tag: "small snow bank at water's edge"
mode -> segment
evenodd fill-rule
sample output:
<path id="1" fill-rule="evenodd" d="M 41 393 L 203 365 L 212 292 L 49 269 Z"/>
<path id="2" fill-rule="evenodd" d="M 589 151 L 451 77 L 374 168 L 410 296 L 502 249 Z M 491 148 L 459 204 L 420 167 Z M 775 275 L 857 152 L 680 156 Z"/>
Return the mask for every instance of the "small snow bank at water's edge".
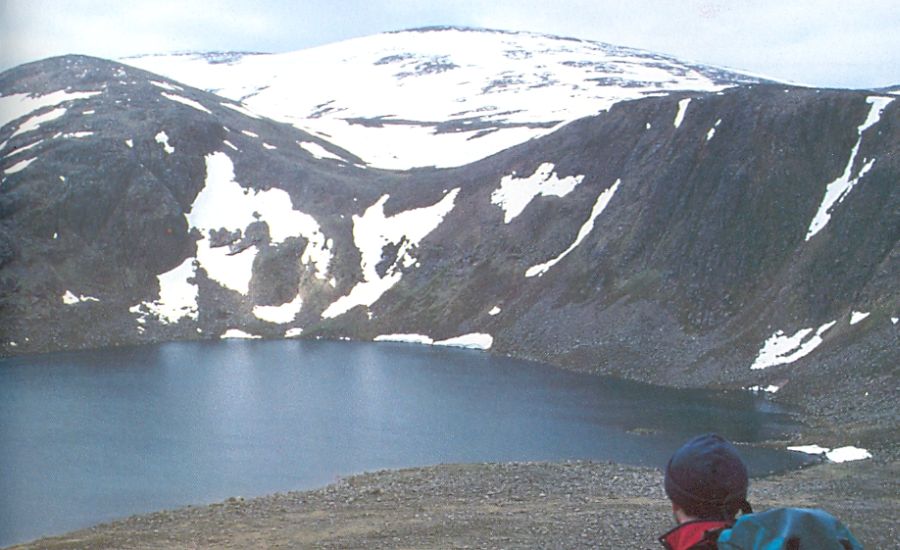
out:
<path id="1" fill-rule="evenodd" d="M 425 335 L 411 334 L 388 334 L 375 337 L 373 341 L 380 342 L 388 342 L 411 343 L 440 346 L 457 347 L 472 349 L 489 350 L 493 344 L 493 338 L 490 334 L 482 333 L 471 333 L 448 339 L 436 341 Z"/>
<path id="2" fill-rule="evenodd" d="M 840 463 L 868 459 L 873 457 L 869 451 L 852 446 L 848 446 L 832 449 L 825 448 L 817 445 L 808 445 L 804 446 L 794 446 L 788 447 L 788 450 L 818 455 L 824 455 L 829 462 Z"/>

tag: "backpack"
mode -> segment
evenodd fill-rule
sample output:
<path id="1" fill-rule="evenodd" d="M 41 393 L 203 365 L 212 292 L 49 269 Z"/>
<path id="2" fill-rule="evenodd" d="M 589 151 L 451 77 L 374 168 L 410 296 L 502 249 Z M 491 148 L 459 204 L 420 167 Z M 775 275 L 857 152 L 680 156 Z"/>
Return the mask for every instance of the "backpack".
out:
<path id="1" fill-rule="evenodd" d="M 722 531 L 717 540 L 717 547 L 722 550 L 862 550 L 862 545 L 856 540 L 847 527 L 833 516 L 821 510 L 804 508 L 776 508 L 765 512 L 742 515 L 731 528 Z"/>

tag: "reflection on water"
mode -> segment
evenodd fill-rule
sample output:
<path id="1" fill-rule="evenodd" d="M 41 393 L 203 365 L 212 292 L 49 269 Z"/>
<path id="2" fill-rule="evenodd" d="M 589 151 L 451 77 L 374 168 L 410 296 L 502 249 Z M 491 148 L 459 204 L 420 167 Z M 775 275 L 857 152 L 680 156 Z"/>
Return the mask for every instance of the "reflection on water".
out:
<path id="1" fill-rule="evenodd" d="M 776 438 L 797 429 L 786 415 L 766 401 L 743 392 L 727 394 L 669 389 L 585 375 L 477 352 L 397 344 L 278 341 L 184 343 L 0 360 L 0 546 L 141 512 L 323 485 L 349 474 L 375 469 L 458 462 L 594 459 L 661 467 L 672 451 L 692 434 L 714 431 L 741 443 Z M 808 458 L 802 454 L 742 447 L 754 474 L 795 467 Z"/>

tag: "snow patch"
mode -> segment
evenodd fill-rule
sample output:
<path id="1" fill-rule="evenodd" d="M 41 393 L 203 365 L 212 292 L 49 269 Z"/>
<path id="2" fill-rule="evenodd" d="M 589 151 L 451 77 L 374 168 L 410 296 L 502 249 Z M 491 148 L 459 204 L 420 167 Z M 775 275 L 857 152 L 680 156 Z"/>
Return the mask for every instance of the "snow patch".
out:
<path id="1" fill-rule="evenodd" d="M 491 316 L 494 316 L 498 315 L 502 311 L 500 307 L 499 306 L 495 306 L 487 313 Z"/>
<path id="2" fill-rule="evenodd" d="M 613 186 L 601 193 L 596 201 L 589 218 L 580 228 L 575 240 L 568 248 L 555 258 L 545 263 L 536 265 L 527 269 L 525 275 L 526 277 L 541 276 L 565 257 L 579 245 L 588 235 L 593 229 L 595 221 L 608 205 L 610 201 L 620 185 L 621 180 L 617 179 Z"/>
<path id="3" fill-rule="evenodd" d="M 709 141 L 713 138 L 719 125 L 721 124 L 722 120 L 720 119 L 719 118 L 712 128 L 711 127 L 707 134 L 706 140 Z"/>
<path id="4" fill-rule="evenodd" d="M 67 101 L 86 99 L 100 94 L 103 92 L 75 92 L 71 93 L 61 90 L 54 92 L 34 97 L 29 94 L 16 94 L 0 97 L 0 127 L 42 108 L 55 106 Z"/>
<path id="5" fill-rule="evenodd" d="M 236 253 L 231 253 L 228 247 L 211 247 L 209 238 L 205 237 L 197 243 L 197 260 L 207 273 L 209 277 L 225 287 L 246 296 L 249 291 L 249 284 L 252 277 L 252 267 L 258 251 L 254 245 Z"/>
<path id="6" fill-rule="evenodd" d="M 831 450 L 830 452 L 826 452 L 826 456 L 831 462 L 839 463 L 862 460 L 872 458 L 872 454 L 867 450 L 851 446 L 846 446 Z"/>
<path id="7" fill-rule="evenodd" d="M 291 237 L 303 237 L 307 239 L 307 245 L 301 257 L 301 262 L 314 268 L 315 276 L 324 281 L 332 258 L 331 246 L 313 217 L 294 209 L 290 195 L 283 190 L 275 188 L 263 191 L 255 191 L 241 187 L 235 179 L 232 161 L 225 153 L 217 152 L 206 156 L 207 179 L 205 185 L 194 201 L 186 218 L 190 227 L 198 229 L 204 236 L 197 244 L 198 251 L 197 258 L 210 277 L 224 286 L 244 295 L 248 294 L 253 262 L 257 252 L 256 247 L 252 246 L 234 254 L 226 247 L 211 248 L 209 238 L 209 232 L 220 229 L 245 232 L 248 226 L 258 219 L 267 223 L 272 244 L 280 244 Z"/>
<path id="8" fill-rule="evenodd" d="M 692 98 L 686 98 L 678 101 L 678 110 L 676 114 L 675 118 L 673 122 L 675 128 L 679 128 L 684 119 L 688 106 Z"/>
<path id="9" fill-rule="evenodd" d="M 187 258 L 180 265 L 169 271 L 157 276 L 160 288 L 159 300 L 149 308 L 164 322 L 173 323 L 184 317 L 197 320 L 199 308 L 197 302 L 199 290 L 197 285 L 188 281 L 195 275 L 194 258 Z"/>
<path id="10" fill-rule="evenodd" d="M 264 142 L 263 145 L 264 148 L 268 150 L 273 150 L 277 149 L 277 147 Z"/>
<path id="11" fill-rule="evenodd" d="M 257 134 L 251 131 L 247 130 L 242 130 L 241 133 L 249 137 L 256 138 L 261 137 Z"/>
<path id="12" fill-rule="evenodd" d="M 752 392 L 757 393 L 777 393 L 780 389 L 780 387 L 775 385 L 762 386 L 756 385 L 758 386 L 752 386 L 746 389 Z"/>
<path id="13" fill-rule="evenodd" d="M 163 92 L 162 95 L 168 99 L 188 106 L 205 113 L 212 114 L 212 112 L 208 109 L 198 102 L 182 96 L 174 94 Z"/>
<path id="14" fill-rule="evenodd" d="M 4 169 L 4 175 L 10 175 L 22 171 L 35 161 L 37 157 L 32 158 L 23 160 L 18 162 L 14 164 L 8 168 Z"/>
<path id="15" fill-rule="evenodd" d="M 79 295 L 77 296 L 69 290 L 67 290 L 62 297 L 63 303 L 67 305 L 73 305 L 78 303 L 89 302 L 99 302 L 100 300 L 96 298 L 91 296 Z"/>
<path id="16" fill-rule="evenodd" d="M 300 311 L 302 307 L 303 301 L 299 294 L 290 302 L 276 306 L 264 306 L 256 305 L 253 309 L 253 314 L 259 319 L 277 324 L 285 324 L 291 322 Z"/>
<path id="17" fill-rule="evenodd" d="M 128 139 L 124 141 L 129 148 L 133 148 L 134 144 L 132 139 Z"/>
<path id="18" fill-rule="evenodd" d="M 168 272 L 157 275 L 160 290 L 158 299 L 152 302 L 142 302 L 128 310 L 143 316 L 147 312 L 157 317 L 161 323 L 166 324 L 176 323 L 181 319 L 186 317 L 197 321 L 199 308 L 197 302 L 199 290 L 197 285 L 188 281 L 195 275 L 194 258 L 187 258 L 180 264 Z M 140 317 L 139 322 L 144 322 L 144 317 Z"/>
<path id="19" fill-rule="evenodd" d="M 283 338 L 296 338 L 301 336 L 303 332 L 303 328 L 296 327 L 295 328 L 291 328 L 286 331 Z"/>
<path id="20" fill-rule="evenodd" d="M 825 448 L 818 445 L 808 445 L 804 446 L 798 446 L 788 447 L 789 450 L 806 453 L 807 454 L 824 455 L 830 462 L 839 463 L 862 460 L 872 458 L 872 454 L 867 450 L 852 446 L 848 446 L 832 449 Z"/>
<path id="21" fill-rule="evenodd" d="M 250 334 L 239 329 L 229 329 L 219 337 L 222 339 L 261 339 L 261 336 Z"/>
<path id="22" fill-rule="evenodd" d="M 861 143 L 864 132 L 879 121 L 883 111 L 895 98 L 890 97 L 870 96 L 866 100 L 871 106 L 867 118 L 857 129 L 858 139 L 852 150 L 849 160 L 841 176 L 827 185 L 824 197 L 809 227 L 805 240 L 809 241 L 813 236 L 823 229 L 830 219 L 834 207 L 845 199 L 859 181 L 874 165 L 875 158 L 864 163 L 856 177 L 852 178 L 852 172 Z"/>
<path id="23" fill-rule="evenodd" d="M 900 323 L 900 318 L 896 317 L 892 317 L 891 320 L 893 322 L 891 323 L 896 325 L 899 321 Z"/>
<path id="24" fill-rule="evenodd" d="M 60 118 L 66 114 L 67 110 L 68 109 L 60 107 L 43 114 L 31 117 L 19 126 L 17 130 L 10 135 L 9 140 L 18 135 L 27 133 L 38 129 L 43 124 Z"/>
<path id="25" fill-rule="evenodd" d="M 344 162 L 348 162 L 345 159 L 332 153 L 317 143 L 311 142 L 301 142 L 297 141 L 298 145 L 318 159 L 332 159 Z"/>
<path id="26" fill-rule="evenodd" d="M 870 312 L 863 312 L 853 311 L 851 314 L 850 325 L 854 325 L 862 321 L 867 318 L 870 314 Z"/>
<path id="27" fill-rule="evenodd" d="M 434 343 L 433 339 L 427 336 L 418 334 L 387 334 L 374 337 L 374 342 L 389 342 L 412 343 L 428 345 Z"/>
<path id="28" fill-rule="evenodd" d="M 775 333 L 765 342 L 756 359 L 750 368 L 754 370 L 763 369 L 773 366 L 791 363 L 807 355 L 816 349 L 823 342 L 821 335 L 835 325 L 837 321 L 832 321 L 819 327 L 811 338 L 812 328 L 801 329 L 792 336 L 785 336 L 784 332 L 780 330 Z"/>
<path id="29" fill-rule="evenodd" d="M 223 143 L 227 146 L 236 151 L 239 151 L 238 147 L 237 147 L 229 141 L 227 140 L 226 139 Z"/>
<path id="30" fill-rule="evenodd" d="M 501 179 L 500 187 L 491 194 L 491 203 L 499 206 L 505 213 L 504 222 L 508 224 L 513 219 L 523 212 L 530 202 L 538 196 L 549 196 L 564 197 L 583 181 L 584 176 L 570 176 L 560 179 L 554 171 L 555 165 L 546 161 L 540 165 L 531 176 L 524 178 L 517 178 L 514 173 Z"/>
<path id="31" fill-rule="evenodd" d="M 21 147 L 10 152 L 4 155 L 4 157 L 10 157 L 15 156 L 35 147 L 44 142 L 42 139 L 37 141 Z"/>
<path id="32" fill-rule="evenodd" d="M 444 340 L 432 342 L 435 346 L 458 347 L 472 349 L 489 350 L 492 346 L 493 342 L 493 338 L 490 334 L 482 333 L 472 333 Z"/>
<path id="33" fill-rule="evenodd" d="M 150 83 L 155 86 L 166 90 L 174 92 L 179 91 L 184 91 L 181 87 L 164 82 L 151 80 Z"/>
<path id="34" fill-rule="evenodd" d="M 806 445 L 804 446 L 791 446 L 787 447 L 788 450 L 810 454 L 815 454 L 819 455 L 827 452 L 831 449 L 821 447 L 817 445 Z"/>
<path id="35" fill-rule="evenodd" d="M 359 305 L 369 307 L 403 277 L 399 267 L 411 268 L 417 263 L 411 252 L 427 235 L 437 228 L 454 207 L 454 201 L 460 190 L 456 188 L 449 192 L 437 203 L 431 206 L 402 212 L 390 217 L 384 215 L 384 205 L 390 196 L 386 193 L 360 216 L 353 215 L 353 230 L 354 242 L 360 252 L 361 259 L 360 268 L 364 280 L 355 285 L 348 295 L 339 298 L 322 312 L 322 318 L 332 318 L 342 314 Z M 398 245 L 397 260 L 382 276 L 378 274 L 376 267 L 381 261 L 384 247 L 391 244 Z"/>
<path id="36" fill-rule="evenodd" d="M 175 148 L 171 147 L 168 141 L 168 137 L 165 131 L 160 131 L 155 137 L 155 141 L 163 145 L 164 149 L 167 154 L 171 154 L 175 152 Z"/>
<path id="37" fill-rule="evenodd" d="M 493 337 L 485 333 L 471 333 L 439 341 L 435 341 L 428 336 L 414 333 L 383 334 L 374 338 L 375 342 L 393 342 L 452 347 L 486 350 L 490 349 L 493 343 Z"/>

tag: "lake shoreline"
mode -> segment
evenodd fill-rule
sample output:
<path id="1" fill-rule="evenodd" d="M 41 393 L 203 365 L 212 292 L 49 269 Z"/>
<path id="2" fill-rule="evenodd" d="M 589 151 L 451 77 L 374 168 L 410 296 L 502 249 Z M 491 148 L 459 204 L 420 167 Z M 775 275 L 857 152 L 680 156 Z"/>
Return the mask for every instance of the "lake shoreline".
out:
<path id="1" fill-rule="evenodd" d="M 604 462 L 553 462 L 443 465 L 359 474 L 315 490 L 274 494 L 250 499 L 235 497 L 219 503 L 146 514 L 12 547 L 18 550 L 37 548 L 259 548 L 296 547 L 337 548 L 522 548 L 657 547 L 656 537 L 671 527 L 671 512 L 663 491 L 661 470 Z M 893 456 L 876 458 L 841 464 L 823 464 L 774 476 L 752 479 L 749 498 L 759 511 L 777 506 L 809 506 L 827 509 L 845 522 L 867 548 L 890 548 L 900 540 L 894 514 L 900 505 L 900 462 Z"/>

